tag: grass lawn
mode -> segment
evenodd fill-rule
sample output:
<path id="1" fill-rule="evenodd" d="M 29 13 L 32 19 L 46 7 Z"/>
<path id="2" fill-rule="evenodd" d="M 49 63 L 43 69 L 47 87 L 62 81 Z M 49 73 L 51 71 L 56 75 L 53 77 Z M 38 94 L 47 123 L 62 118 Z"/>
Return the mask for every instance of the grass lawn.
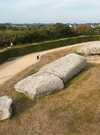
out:
<path id="1" fill-rule="evenodd" d="M 12 118 L 8 120 L 1 122 L 0 123 L 0 135 L 100 135 L 100 64 L 96 65 L 96 64 L 87 66 L 87 69 L 82 72 L 77 76 L 70 81 L 66 86 L 64 90 L 58 92 L 48 96 L 42 97 L 33 101 L 32 101 L 28 99 L 22 95 L 15 92 L 14 88 L 14 84 L 19 80 L 26 76 L 39 70 L 40 67 L 70 52 L 72 52 L 75 50 L 67 49 L 66 50 L 52 53 L 53 54 L 50 53 L 42 57 L 41 62 L 29 68 L 4 84 L 4 85 L 0 86 L 0 95 L 2 95 L 6 94 L 10 96 L 14 99 L 14 104 L 15 111 Z"/>
<path id="2" fill-rule="evenodd" d="M 6 48 L 0 48 L 0 52 L 2 52 L 8 49 Z"/>

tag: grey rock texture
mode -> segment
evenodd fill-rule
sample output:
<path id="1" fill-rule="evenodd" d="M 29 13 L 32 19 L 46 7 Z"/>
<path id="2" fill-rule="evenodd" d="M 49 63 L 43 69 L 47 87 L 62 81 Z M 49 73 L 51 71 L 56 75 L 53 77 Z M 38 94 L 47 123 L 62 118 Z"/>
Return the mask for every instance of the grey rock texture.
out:
<path id="1" fill-rule="evenodd" d="M 4 120 L 10 118 L 10 117 L 12 113 L 12 107 L 11 106 L 13 101 L 12 100 L 12 99 L 7 96 L 3 96 L 1 97 L 0 98 L 0 120 Z"/>
<path id="2" fill-rule="evenodd" d="M 59 59 L 47 65 L 42 68 L 41 68 L 39 72 L 47 72 L 57 76 L 63 80 L 65 82 L 66 82 L 79 72 L 84 68 L 85 68 L 86 64 L 86 59 L 82 56 L 78 55 L 74 53 L 67 55 L 66 56 Z"/>
<path id="3" fill-rule="evenodd" d="M 99 55 L 100 53 L 100 43 L 98 42 L 96 43 L 87 45 L 83 45 L 85 46 L 79 48 L 78 50 L 77 48 L 77 53 L 84 55 Z"/>
<path id="4" fill-rule="evenodd" d="M 15 86 L 16 91 L 19 92 L 24 93 L 24 94 L 32 99 L 34 99 L 36 96 L 47 95 L 51 93 L 56 90 L 60 90 L 60 89 L 64 88 L 64 85 L 62 80 L 56 76 L 52 74 L 48 73 L 38 73 L 34 74 L 18 82 Z"/>
<path id="5" fill-rule="evenodd" d="M 39 72 L 28 77 L 18 82 L 15 86 L 16 91 L 19 92 L 24 93 L 24 94 L 32 99 L 33 99 L 38 96 L 45 95 L 47 95 L 51 93 L 56 90 L 62 90 L 60 89 L 64 88 L 64 82 L 66 82 L 70 79 L 75 75 L 79 73 L 84 67 L 85 69 L 86 63 L 86 59 L 82 56 L 75 54 L 69 54 L 47 65 L 42 68 L 41 68 Z"/>

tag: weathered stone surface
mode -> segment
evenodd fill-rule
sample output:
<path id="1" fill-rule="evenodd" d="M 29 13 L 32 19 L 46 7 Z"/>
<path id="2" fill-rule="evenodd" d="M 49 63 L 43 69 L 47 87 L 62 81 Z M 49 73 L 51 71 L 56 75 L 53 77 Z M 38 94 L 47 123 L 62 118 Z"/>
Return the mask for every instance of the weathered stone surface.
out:
<path id="1" fill-rule="evenodd" d="M 19 92 L 23 93 L 32 99 L 33 99 L 37 96 L 46 95 L 56 90 L 60 90 L 60 89 L 64 88 L 64 82 L 66 82 L 83 69 L 86 65 L 86 61 L 83 56 L 82 56 L 75 54 L 70 54 L 63 57 L 47 65 L 42 68 L 41 68 L 39 72 L 28 77 L 18 82 L 15 86 L 16 91 Z"/>
<path id="2" fill-rule="evenodd" d="M 54 91 L 56 90 L 60 90 L 60 89 L 64 88 L 64 85 L 62 80 L 56 76 L 52 74 L 48 73 L 38 73 L 34 74 L 18 82 L 15 86 L 16 91 L 19 92 L 23 93 L 32 99 L 33 99 L 37 96 L 45 95 L 49 94 Z"/>
<path id="3" fill-rule="evenodd" d="M 86 59 L 82 56 L 78 55 L 74 53 L 67 55 L 47 65 L 42 68 L 41 68 L 39 72 L 47 72 L 57 76 L 63 80 L 65 82 L 66 82 L 70 79 L 75 75 L 80 72 L 84 67 L 85 69 L 86 63 Z"/>
<path id="4" fill-rule="evenodd" d="M 4 120 L 10 118 L 12 111 L 12 107 L 11 106 L 13 101 L 12 100 L 12 99 L 7 96 L 4 96 L 0 97 L 0 120 Z"/>
<path id="5" fill-rule="evenodd" d="M 79 48 L 77 51 L 77 53 L 84 55 L 99 55 L 100 53 L 100 43 L 98 41 L 97 43 L 85 45 L 84 46 Z"/>

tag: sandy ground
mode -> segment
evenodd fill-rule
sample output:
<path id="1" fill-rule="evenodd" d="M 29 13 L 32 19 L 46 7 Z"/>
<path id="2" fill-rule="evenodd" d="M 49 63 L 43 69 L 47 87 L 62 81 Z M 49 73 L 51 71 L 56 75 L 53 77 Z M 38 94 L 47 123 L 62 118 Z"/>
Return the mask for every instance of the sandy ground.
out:
<path id="1" fill-rule="evenodd" d="M 65 47 L 58 48 L 46 51 L 39 52 L 26 55 L 27 56 L 23 56 L 10 61 L 5 62 L 5 63 L 0 65 L 0 84 L 2 84 L 12 78 L 17 74 L 21 72 L 30 66 L 35 64 L 40 60 L 37 60 L 37 55 L 40 55 L 41 56 L 48 53 L 56 51 L 63 50 L 69 48 L 80 46 L 90 44 L 96 43 L 95 44 L 99 42 L 100 42 L 100 41 L 93 41 L 95 42 L 90 42 L 78 44 L 72 45 Z"/>

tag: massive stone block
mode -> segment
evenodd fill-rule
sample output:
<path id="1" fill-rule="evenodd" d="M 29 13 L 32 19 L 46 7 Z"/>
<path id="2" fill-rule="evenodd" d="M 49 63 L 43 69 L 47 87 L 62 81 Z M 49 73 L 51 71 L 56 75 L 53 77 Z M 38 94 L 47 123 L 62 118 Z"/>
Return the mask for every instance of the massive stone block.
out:
<path id="1" fill-rule="evenodd" d="M 64 85 L 62 80 L 56 76 L 52 74 L 48 73 L 37 73 L 35 74 L 34 74 L 18 82 L 15 86 L 16 91 L 19 92 L 23 93 L 32 99 L 34 99 L 36 96 L 47 95 L 51 93 L 56 90 L 60 90 L 60 89 L 64 88 Z"/>
<path id="2" fill-rule="evenodd" d="M 12 99 L 7 96 L 3 96 L 1 97 L 0 98 L 0 120 L 4 120 L 9 118 L 11 116 L 12 112 L 12 107 L 11 106 L 13 101 L 12 100 Z"/>
<path id="3" fill-rule="evenodd" d="M 32 99 L 33 99 L 38 96 L 45 95 L 47 95 L 51 93 L 56 90 L 62 90 L 60 89 L 64 88 L 64 82 L 66 82 L 70 79 L 75 75 L 81 71 L 86 65 L 86 61 L 84 57 L 76 54 L 69 54 L 47 65 L 42 68 L 41 68 L 39 72 L 28 77 L 18 82 L 15 86 L 16 91 L 19 92 L 23 93 Z"/>
<path id="4" fill-rule="evenodd" d="M 75 75 L 80 72 L 84 67 L 85 69 L 86 63 L 86 59 L 82 56 L 78 55 L 74 53 L 67 55 L 49 64 L 48 64 L 42 68 L 41 68 L 39 72 L 47 72 L 57 76 L 65 82 L 66 82 L 70 79 Z"/>
<path id="5" fill-rule="evenodd" d="M 96 42 L 96 43 L 85 45 L 84 46 L 79 48 L 78 50 L 77 48 L 77 53 L 84 55 L 99 55 L 100 53 L 100 42 Z"/>

